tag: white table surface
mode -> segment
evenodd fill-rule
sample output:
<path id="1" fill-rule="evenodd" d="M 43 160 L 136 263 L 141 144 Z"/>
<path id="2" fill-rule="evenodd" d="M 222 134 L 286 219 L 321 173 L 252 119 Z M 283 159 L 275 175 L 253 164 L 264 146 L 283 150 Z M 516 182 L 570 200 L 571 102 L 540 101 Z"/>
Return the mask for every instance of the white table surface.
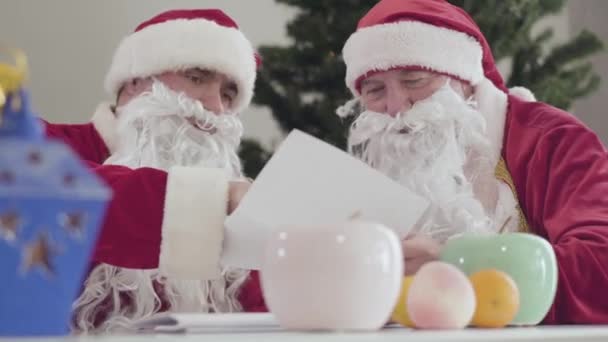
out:
<path id="1" fill-rule="evenodd" d="M 426 331 L 401 328 L 388 328 L 377 332 L 367 333 L 311 333 L 276 331 L 249 333 L 193 334 L 148 334 L 125 336 L 114 335 L 69 337 L 61 338 L 0 338 L 0 342 L 142 342 L 146 341 L 159 342 L 171 341 L 184 342 L 217 341 L 221 342 L 246 341 L 278 341 L 349 342 L 385 341 L 406 342 L 453 342 L 478 341 L 491 342 L 572 341 L 579 340 L 587 342 L 596 341 L 608 342 L 608 326 L 557 326 L 551 327 L 512 328 L 491 330 L 472 329 L 445 331 Z"/>

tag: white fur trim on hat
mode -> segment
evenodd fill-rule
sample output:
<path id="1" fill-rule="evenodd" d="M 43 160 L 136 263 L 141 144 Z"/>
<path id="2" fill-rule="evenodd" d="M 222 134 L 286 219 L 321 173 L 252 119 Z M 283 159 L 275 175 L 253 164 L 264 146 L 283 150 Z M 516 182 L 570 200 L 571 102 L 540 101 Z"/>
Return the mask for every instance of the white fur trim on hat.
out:
<path id="1" fill-rule="evenodd" d="M 214 279 L 220 276 L 220 257 L 224 236 L 224 222 L 227 210 L 228 194 L 228 178 L 223 170 L 210 168 L 186 167 L 172 167 L 169 172 L 167 183 L 159 264 L 160 271 L 164 274 L 178 279 L 191 280 L 203 280 Z"/>
<path id="2" fill-rule="evenodd" d="M 103 140 L 111 154 L 115 152 L 118 144 L 117 129 L 117 118 L 112 109 L 112 105 L 107 102 L 103 102 L 98 105 L 92 119 L 93 125 Z"/>
<path id="3" fill-rule="evenodd" d="M 474 85 L 484 78 L 484 73 L 482 63 L 482 47 L 476 39 L 464 33 L 440 27 L 417 21 L 401 21 L 393 23 L 383 24 L 360 29 L 350 36 L 343 49 L 343 57 L 347 67 L 346 84 L 355 96 L 359 96 L 355 83 L 362 76 L 372 71 L 380 71 L 403 66 L 417 66 L 455 76 Z"/>
<path id="4" fill-rule="evenodd" d="M 238 87 L 238 94 L 234 102 L 233 111 L 238 113 L 248 106 L 251 100 L 256 76 L 256 65 L 253 46 L 238 29 L 219 25 L 212 21 L 200 19 L 177 19 L 149 26 L 124 38 L 116 51 L 105 81 L 105 88 L 111 95 L 116 95 L 122 85 L 127 81 L 134 78 L 151 76 L 168 71 L 179 70 L 196 67 L 210 69 L 225 74 L 233 79 Z"/>

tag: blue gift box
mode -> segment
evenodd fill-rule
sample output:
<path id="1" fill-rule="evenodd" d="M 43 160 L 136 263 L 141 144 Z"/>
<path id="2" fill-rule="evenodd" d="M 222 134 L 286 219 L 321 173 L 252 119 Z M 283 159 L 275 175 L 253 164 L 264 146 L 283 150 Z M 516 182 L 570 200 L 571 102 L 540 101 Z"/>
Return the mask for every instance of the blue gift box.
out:
<path id="1" fill-rule="evenodd" d="M 0 336 L 22 336 L 63 335 L 69 332 L 72 304 L 79 294 L 88 270 L 88 263 L 98 235 L 111 193 L 96 175 L 89 171 L 70 148 L 60 142 L 46 139 L 42 131 L 42 125 L 30 111 L 27 94 L 23 91 L 9 96 L 2 112 L 0 129 Z"/>

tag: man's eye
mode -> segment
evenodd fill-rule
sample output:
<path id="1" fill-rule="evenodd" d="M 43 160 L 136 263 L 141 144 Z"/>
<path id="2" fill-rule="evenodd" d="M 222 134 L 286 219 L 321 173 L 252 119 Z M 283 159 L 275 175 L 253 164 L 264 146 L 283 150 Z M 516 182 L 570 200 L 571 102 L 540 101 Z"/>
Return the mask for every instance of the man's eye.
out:
<path id="1" fill-rule="evenodd" d="M 187 75 L 187 77 L 193 84 L 198 85 L 202 84 L 204 81 L 205 80 L 201 77 L 194 75 Z"/>
<path id="2" fill-rule="evenodd" d="M 199 85 L 213 79 L 214 75 L 212 72 L 205 70 L 196 70 L 194 71 L 186 71 L 184 74 L 187 79 L 191 82 L 196 85 Z"/>
<path id="3" fill-rule="evenodd" d="M 425 86 L 431 81 L 431 78 L 426 77 L 422 77 L 420 78 L 410 79 L 406 79 L 402 80 L 402 84 L 406 87 L 411 88 L 417 88 Z"/>
<path id="4" fill-rule="evenodd" d="M 231 93 L 223 93 L 222 96 L 223 100 L 229 103 L 230 105 L 234 101 L 235 95 Z"/>
<path id="5" fill-rule="evenodd" d="M 415 85 L 421 83 L 425 79 L 421 78 L 416 78 L 418 79 L 409 79 L 403 80 L 403 83 L 407 85 Z"/>
<path id="6" fill-rule="evenodd" d="M 368 95 L 371 95 L 376 94 L 383 90 L 383 87 L 376 87 L 368 89 L 364 92 Z"/>

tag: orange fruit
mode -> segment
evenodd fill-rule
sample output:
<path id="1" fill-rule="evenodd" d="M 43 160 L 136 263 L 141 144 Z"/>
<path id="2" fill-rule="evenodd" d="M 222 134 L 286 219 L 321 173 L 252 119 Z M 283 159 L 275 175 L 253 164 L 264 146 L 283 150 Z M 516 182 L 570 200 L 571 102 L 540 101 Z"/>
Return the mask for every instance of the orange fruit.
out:
<path id="1" fill-rule="evenodd" d="M 469 278 L 473 286 L 475 292 L 477 304 L 471 324 L 478 327 L 487 328 L 499 328 L 508 325 L 515 317 L 519 309 L 520 300 L 517 285 L 507 273 L 494 269 L 485 269 L 472 274 Z"/>
<path id="2" fill-rule="evenodd" d="M 414 324 L 411 320 L 408 313 L 407 304 L 407 299 L 409 288 L 413 280 L 414 276 L 406 276 L 403 280 L 399 297 L 396 305 L 391 316 L 391 320 L 404 326 L 413 328 Z"/>

